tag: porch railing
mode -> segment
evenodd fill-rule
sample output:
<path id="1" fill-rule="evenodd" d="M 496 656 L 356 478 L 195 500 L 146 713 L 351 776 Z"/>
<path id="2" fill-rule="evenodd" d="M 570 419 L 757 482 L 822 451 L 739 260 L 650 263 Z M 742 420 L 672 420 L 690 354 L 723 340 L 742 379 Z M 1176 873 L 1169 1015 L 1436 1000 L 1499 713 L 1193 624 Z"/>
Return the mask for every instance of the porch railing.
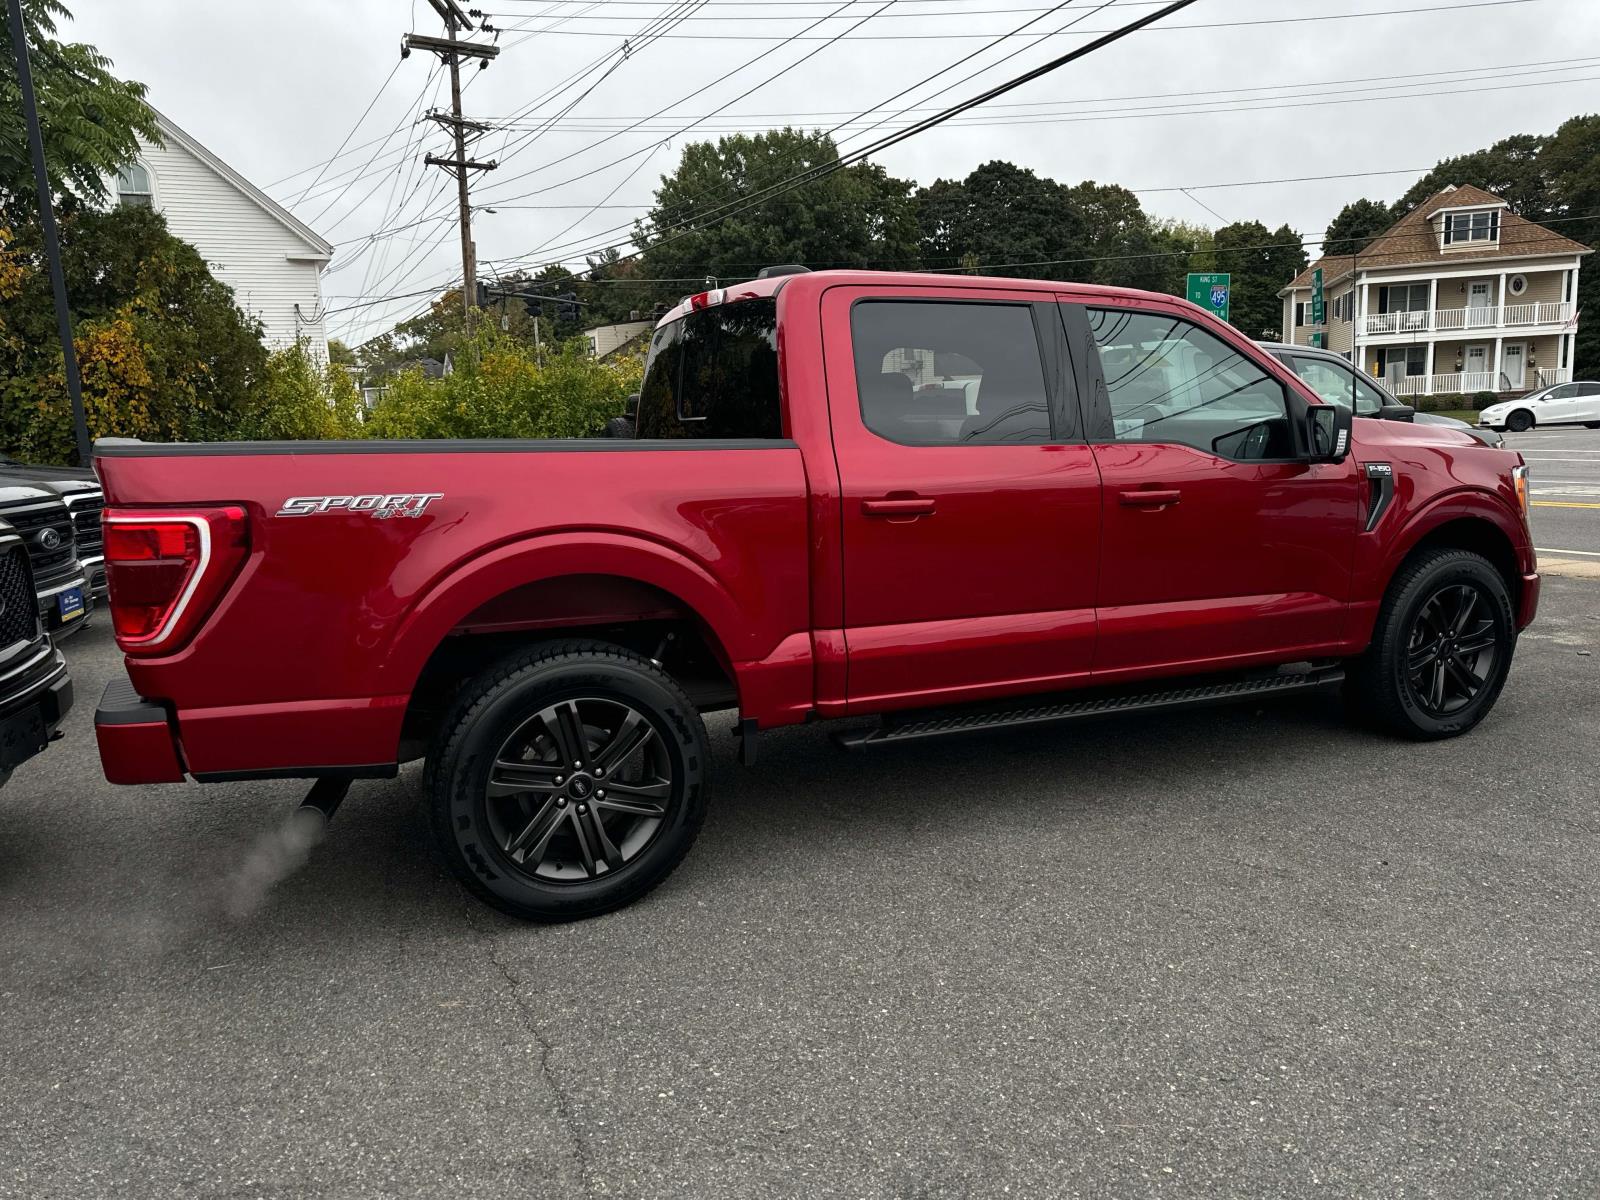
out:
<path id="1" fill-rule="evenodd" d="M 1500 328 L 1519 328 L 1567 324 L 1573 316 L 1573 301 L 1533 302 L 1503 305 L 1368 314 L 1364 323 L 1364 336 L 1438 331 L 1443 332 Z"/>
<path id="2" fill-rule="evenodd" d="M 1398 398 L 1461 393 L 1469 396 L 1478 391 L 1517 392 L 1537 389 L 1571 381 L 1572 371 L 1570 367 L 1529 369 L 1522 387 L 1513 387 L 1503 372 L 1497 383 L 1492 372 L 1460 372 L 1429 375 L 1414 375 L 1380 380 Z"/>

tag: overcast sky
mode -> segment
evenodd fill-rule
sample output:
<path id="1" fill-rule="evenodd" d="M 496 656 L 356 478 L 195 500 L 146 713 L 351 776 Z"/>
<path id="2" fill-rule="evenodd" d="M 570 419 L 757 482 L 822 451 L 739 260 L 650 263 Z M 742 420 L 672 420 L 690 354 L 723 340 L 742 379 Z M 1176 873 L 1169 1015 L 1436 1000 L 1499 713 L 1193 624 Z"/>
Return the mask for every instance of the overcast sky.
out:
<path id="1" fill-rule="evenodd" d="M 1253 218 L 1316 238 L 1343 203 L 1363 195 L 1392 200 L 1437 160 L 1519 132 L 1550 133 L 1565 117 L 1600 106 L 1600 1 L 1576 0 L 1201 0 L 1175 16 L 881 155 L 888 171 L 926 184 L 1001 157 L 1068 183 L 1089 179 L 1135 188 L 1149 213 L 1207 224 Z M 484 71 L 469 70 L 464 109 L 470 117 L 516 124 L 485 136 L 474 153 L 502 164 L 475 184 L 474 203 L 499 209 L 474 218 L 481 260 L 556 259 L 619 241 L 685 143 L 714 131 L 794 123 L 827 128 L 867 111 L 886 118 L 907 104 L 942 108 L 1150 11 L 1155 0 L 800 0 L 597 0 L 462 0 L 491 12 L 503 53 Z M 443 284 L 459 269 L 452 180 L 416 162 L 424 150 L 445 151 L 445 131 L 416 119 L 431 105 L 449 107 L 432 55 L 397 58 L 402 32 L 442 33 L 429 0 L 67 0 L 76 17 L 68 35 L 99 46 L 123 75 L 146 82 L 155 106 L 340 247 L 325 282 L 328 309 Z M 359 341 L 426 303 L 412 297 L 330 316 L 330 333 Z M 1227 187 L 1207 185 L 1368 172 L 1368 177 Z M 640 33 L 671 10 L 689 15 L 643 46 Z M 536 123 L 577 100 L 563 124 L 532 138 Z M 730 107 L 652 152 L 653 144 L 733 101 Z M 594 145 L 616 129 L 665 109 L 641 128 Z M 882 109 L 895 93 L 933 74 L 938 78 Z M 1028 22 L 1027 30 L 990 48 L 991 40 Z M 346 153 L 315 175 L 351 132 Z M 625 38 L 639 47 L 618 64 Z"/>

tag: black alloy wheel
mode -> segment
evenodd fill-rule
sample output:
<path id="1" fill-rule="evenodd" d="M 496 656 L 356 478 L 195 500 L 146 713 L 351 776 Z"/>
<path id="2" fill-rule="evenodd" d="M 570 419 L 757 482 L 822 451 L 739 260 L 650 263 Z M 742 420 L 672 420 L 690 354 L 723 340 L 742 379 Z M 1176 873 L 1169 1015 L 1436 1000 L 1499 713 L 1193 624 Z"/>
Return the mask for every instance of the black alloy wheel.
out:
<path id="1" fill-rule="evenodd" d="M 703 720 L 679 684 L 651 660 L 622 646 L 590 640 L 563 640 L 534 645 L 493 665 L 465 685 L 439 728 L 426 773 L 434 840 L 451 871 L 480 899 L 514 916 L 539 921 L 574 921 L 633 903 L 665 879 L 689 851 L 705 818 L 710 754 Z"/>
<path id="2" fill-rule="evenodd" d="M 1525 410 L 1516 410 L 1509 415 L 1506 422 L 1506 427 L 1509 431 L 1517 433 L 1526 432 L 1534 426 L 1534 420 L 1531 414 Z"/>
<path id="3" fill-rule="evenodd" d="M 1406 651 L 1405 682 L 1414 702 L 1425 714 L 1440 721 L 1467 709 L 1494 677 L 1498 659 L 1498 635 L 1489 600 L 1473 583 L 1453 583 L 1434 592 L 1421 606 L 1412 622 Z"/>
<path id="4" fill-rule="evenodd" d="M 1516 615 L 1506 577 L 1480 554 L 1461 548 L 1443 547 L 1415 551 L 1391 580 L 1375 622 L 1372 639 L 1366 651 L 1348 664 L 1346 699 L 1352 715 L 1387 732 L 1410 739 L 1429 740 L 1457 736 L 1470 730 L 1492 710 L 1506 681 L 1517 641 Z"/>
<path id="5" fill-rule="evenodd" d="M 674 800 L 673 769 L 664 742 L 647 716 L 619 699 L 600 696 L 577 696 L 557 701 L 529 718 L 499 747 L 484 791 L 487 825 L 508 866 L 544 883 L 582 883 L 615 871 L 644 852 L 665 823 Z"/>

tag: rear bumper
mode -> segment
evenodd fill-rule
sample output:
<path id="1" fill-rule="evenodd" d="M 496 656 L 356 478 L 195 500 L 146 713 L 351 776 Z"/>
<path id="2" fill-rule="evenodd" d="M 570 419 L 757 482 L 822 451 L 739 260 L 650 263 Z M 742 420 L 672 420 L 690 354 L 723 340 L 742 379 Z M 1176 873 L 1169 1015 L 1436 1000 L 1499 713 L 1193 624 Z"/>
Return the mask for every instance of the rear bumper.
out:
<path id="1" fill-rule="evenodd" d="M 109 783 L 136 784 L 182 782 L 185 776 L 176 741 L 165 709 L 160 705 L 142 698 L 124 676 L 108 683 L 95 713 L 95 731 L 103 772 Z"/>
<path id="2" fill-rule="evenodd" d="M 1521 600 L 1517 617 L 1517 626 L 1519 631 L 1528 628 L 1536 618 L 1541 589 L 1541 577 L 1536 571 L 1522 575 Z"/>
<path id="3" fill-rule="evenodd" d="M 405 708 L 405 697 L 263 705 L 210 709 L 182 709 L 171 715 L 166 705 L 143 698 L 127 677 L 109 683 L 96 710 L 95 726 L 103 773 L 109 782 L 123 784 L 182 782 L 187 775 L 205 782 L 276 778 L 392 778 L 399 769 L 393 757 Z"/>

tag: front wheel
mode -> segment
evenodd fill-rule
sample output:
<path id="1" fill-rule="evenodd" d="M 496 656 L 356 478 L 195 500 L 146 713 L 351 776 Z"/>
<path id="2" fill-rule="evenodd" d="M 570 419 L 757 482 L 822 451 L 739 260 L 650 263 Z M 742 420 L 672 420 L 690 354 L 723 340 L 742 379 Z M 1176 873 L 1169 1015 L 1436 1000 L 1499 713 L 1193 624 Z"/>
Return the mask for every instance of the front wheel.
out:
<path id="1" fill-rule="evenodd" d="M 1495 567 L 1481 556 L 1465 550 L 1441 549 L 1425 553 L 1399 571 L 1383 600 L 1370 649 L 1354 663 L 1350 676 L 1350 698 L 1356 711 L 1390 733 L 1420 741 L 1454 737 L 1473 728 L 1491 710 L 1507 678 L 1516 640 L 1514 616 L 1506 585 Z"/>
<path id="2" fill-rule="evenodd" d="M 1534 426 L 1534 419 L 1532 414 L 1525 410 L 1516 410 L 1509 415 L 1506 422 L 1506 429 L 1512 432 L 1519 433 L 1526 432 Z"/>
<path id="3" fill-rule="evenodd" d="M 596 915 L 635 901 L 665 879 L 689 850 L 703 821 L 706 804 L 707 739 L 700 715 L 675 681 L 642 656 L 606 642 L 566 641 L 539 646 L 499 663 L 468 684 L 440 732 L 430 769 L 432 826 L 437 843 L 450 868 L 475 895 L 502 911 L 530 920 L 563 921 Z"/>

